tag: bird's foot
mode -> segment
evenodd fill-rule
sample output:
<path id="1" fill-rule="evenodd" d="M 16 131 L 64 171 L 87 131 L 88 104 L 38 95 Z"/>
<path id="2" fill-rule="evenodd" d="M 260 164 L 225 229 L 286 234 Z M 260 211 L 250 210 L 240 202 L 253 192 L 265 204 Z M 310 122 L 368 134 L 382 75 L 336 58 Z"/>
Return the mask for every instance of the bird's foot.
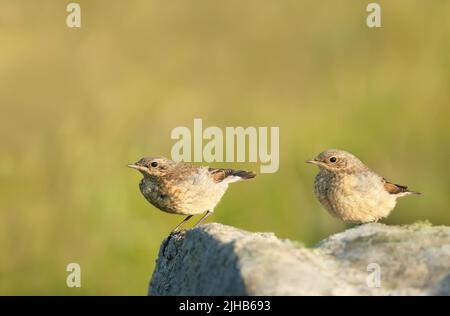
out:
<path id="1" fill-rule="evenodd" d="M 171 231 L 168 237 L 168 238 L 175 237 L 182 233 L 183 230 L 177 230 L 175 231 Z"/>

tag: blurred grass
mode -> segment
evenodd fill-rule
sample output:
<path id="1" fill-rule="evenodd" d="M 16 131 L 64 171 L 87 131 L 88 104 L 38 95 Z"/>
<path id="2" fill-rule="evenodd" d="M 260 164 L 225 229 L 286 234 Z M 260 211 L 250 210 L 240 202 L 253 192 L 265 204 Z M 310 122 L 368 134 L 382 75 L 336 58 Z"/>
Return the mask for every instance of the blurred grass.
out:
<path id="1" fill-rule="evenodd" d="M 382 29 L 370 29 L 365 26 L 365 0 L 342 3 L 331 1 L 192 1 L 135 1 L 128 3 L 105 1 L 78 1 L 82 9 L 82 29 L 70 29 L 65 26 L 65 3 L 54 1 L 8 1 L 0 2 L 0 129 L 2 142 L 0 160 L 0 294 L 63 294 L 116 295 L 145 294 L 160 242 L 181 218 L 158 212 L 145 201 L 138 190 L 139 175 L 123 166 L 145 155 L 170 155 L 170 131 L 177 126 L 192 126 L 193 118 L 203 118 L 203 126 L 279 126 L 281 135 L 280 169 L 278 173 L 261 175 L 254 181 L 233 185 L 210 220 L 254 231 L 273 231 L 280 237 L 301 240 L 310 245 L 346 227 L 321 209 L 312 192 L 312 182 L 316 170 L 303 162 L 325 148 L 342 148 L 353 152 L 374 169 L 392 180 L 425 193 L 421 198 L 404 198 L 386 223 L 399 224 L 428 219 L 435 224 L 450 224 L 449 196 L 450 112 L 450 3 L 446 1 L 378 1 L 382 7 Z M 70 262 L 80 263 L 82 268 L 82 288 L 67 289 L 65 267 Z M 258 164 L 216 164 L 222 166 L 259 170 Z"/>

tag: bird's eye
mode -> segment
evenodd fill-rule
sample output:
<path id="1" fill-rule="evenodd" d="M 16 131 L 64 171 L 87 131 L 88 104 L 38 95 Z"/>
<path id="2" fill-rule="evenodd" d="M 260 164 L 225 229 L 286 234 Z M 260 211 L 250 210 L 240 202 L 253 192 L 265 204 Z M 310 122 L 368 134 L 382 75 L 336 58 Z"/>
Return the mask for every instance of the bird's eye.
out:
<path id="1" fill-rule="evenodd" d="M 157 167 L 158 165 L 158 163 L 156 162 L 152 162 L 151 165 L 153 167 Z"/>
<path id="2" fill-rule="evenodd" d="M 335 163 L 337 160 L 337 158 L 333 156 L 332 158 L 331 156 L 330 160 L 329 158 L 330 162 Z"/>

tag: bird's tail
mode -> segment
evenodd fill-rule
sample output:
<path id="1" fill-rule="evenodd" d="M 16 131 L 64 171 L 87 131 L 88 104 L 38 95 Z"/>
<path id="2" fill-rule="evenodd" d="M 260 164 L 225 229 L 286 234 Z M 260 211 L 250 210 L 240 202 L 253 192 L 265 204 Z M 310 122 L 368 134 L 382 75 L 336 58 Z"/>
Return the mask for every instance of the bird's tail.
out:
<path id="1" fill-rule="evenodd" d="M 384 188 L 388 193 L 393 194 L 399 197 L 409 195 L 421 195 L 421 193 L 420 192 L 410 191 L 407 186 L 396 184 L 390 182 L 383 178 L 384 182 Z"/>
<path id="2" fill-rule="evenodd" d="M 218 183 L 224 181 L 225 179 L 227 183 L 254 178 L 256 175 L 255 173 L 241 170 L 227 169 L 223 169 L 209 168 L 208 170 L 215 182 Z"/>
<path id="3" fill-rule="evenodd" d="M 255 177 L 257 175 L 253 172 L 246 171 L 240 170 L 232 170 L 232 174 L 231 175 L 239 177 L 243 179 L 250 179 Z"/>
<path id="4" fill-rule="evenodd" d="M 399 197 L 400 197 L 412 195 L 421 195 L 422 193 L 414 191 L 411 191 L 407 189 L 406 189 L 396 195 Z"/>

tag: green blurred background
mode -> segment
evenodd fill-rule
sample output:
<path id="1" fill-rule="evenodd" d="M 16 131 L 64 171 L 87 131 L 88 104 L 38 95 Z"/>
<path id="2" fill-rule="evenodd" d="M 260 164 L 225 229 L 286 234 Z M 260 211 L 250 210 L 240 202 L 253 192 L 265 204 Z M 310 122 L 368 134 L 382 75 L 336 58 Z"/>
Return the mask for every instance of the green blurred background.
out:
<path id="1" fill-rule="evenodd" d="M 174 141 L 170 139 L 170 131 L 177 126 L 192 127 L 194 118 L 203 118 L 203 126 L 280 126 L 280 168 L 277 173 L 259 175 L 256 180 L 232 185 L 210 220 L 252 231 L 273 231 L 278 237 L 299 240 L 309 246 L 348 227 L 326 214 L 314 197 L 311 185 L 317 169 L 303 162 L 326 148 L 341 148 L 353 152 L 375 170 L 389 179 L 425 193 L 420 197 L 403 198 L 385 224 L 403 224 L 424 220 L 450 226 L 449 194 L 450 114 L 450 1 L 378 1 L 382 7 L 382 28 L 370 29 L 365 25 L 367 1 L 212 1 L 81 1 L 82 29 L 70 29 L 65 25 L 67 1 L 33 1 L 0 0 L 0 119 L 1 142 L 0 169 L 0 294 L 145 295 L 160 242 L 182 218 L 160 212 L 146 202 L 138 190 L 139 174 L 124 165 L 146 155 L 169 155 Z M 78 262 L 82 269 L 82 288 L 69 290 L 66 285 L 66 264 Z M 216 166 L 259 170 L 259 164 L 217 163 Z"/>

